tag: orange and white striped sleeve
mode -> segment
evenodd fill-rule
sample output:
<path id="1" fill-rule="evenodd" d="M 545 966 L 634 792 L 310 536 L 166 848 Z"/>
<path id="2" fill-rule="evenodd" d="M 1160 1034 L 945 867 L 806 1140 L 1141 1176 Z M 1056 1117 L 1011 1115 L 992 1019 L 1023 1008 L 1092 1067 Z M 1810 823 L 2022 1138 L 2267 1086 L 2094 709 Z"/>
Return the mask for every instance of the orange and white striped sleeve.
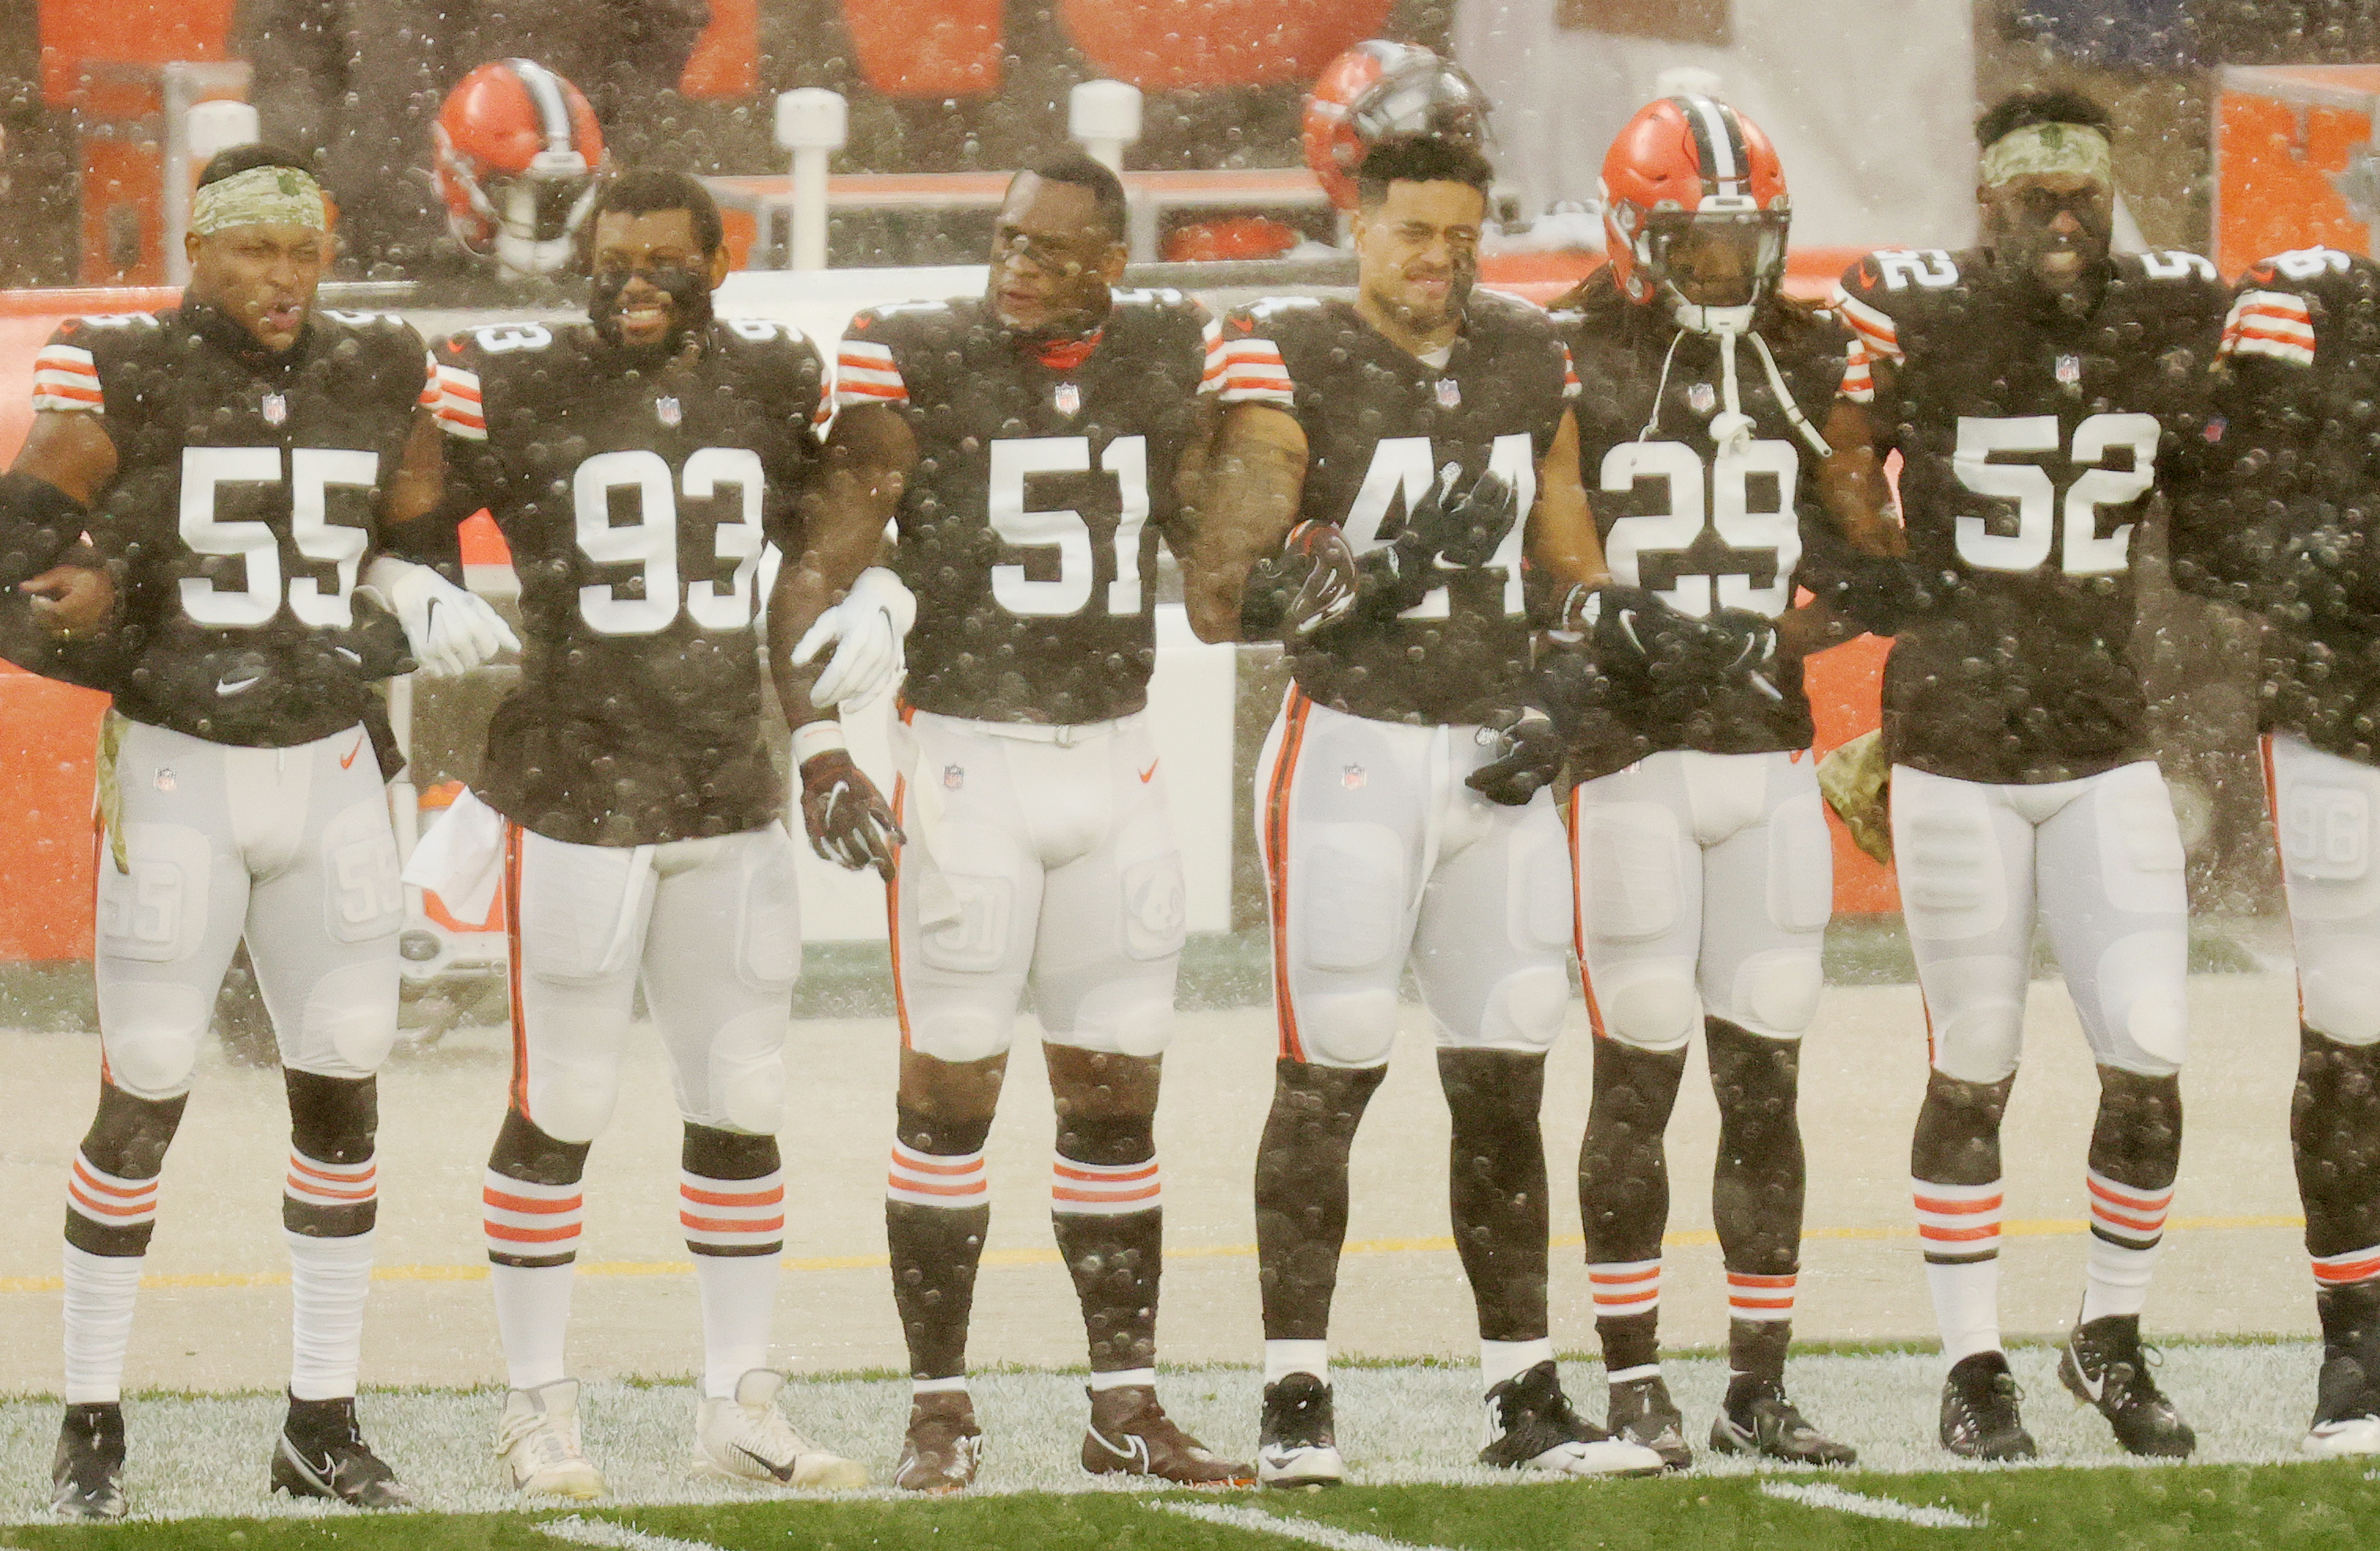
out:
<path id="1" fill-rule="evenodd" d="M 845 337 L 838 347 L 832 387 L 832 405 L 837 408 L 864 405 L 906 405 L 910 393 L 892 350 L 879 341 Z"/>
<path id="2" fill-rule="evenodd" d="M 2265 356 L 2298 366 L 2313 367 L 2316 358 L 2316 335 L 2307 299 L 2294 293 L 2251 288 L 2240 292 L 2226 319 L 2217 355 L 2228 357 L 2242 355 Z"/>
<path id="3" fill-rule="evenodd" d="M 96 362 L 91 350 L 55 341 L 44 345 L 36 356 L 30 405 L 36 412 L 103 413 L 103 392 Z"/>
<path id="4" fill-rule="evenodd" d="M 1873 359 L 1863 341 L 1855 337 L 1850 345 L 1839 390 L 1840 396 L 1856 403 L 1865 404 L 1873 401 L 1875 394 Z"/>
<path id="5" fill-rule="evenodd" d="M 433 369 L 436 379 L 436 397 L 432 409 L 442 430 L 450 436 L 471 441 L 488 440 L 480 374 L 469 367 L 452 361 L 436 361 L 433 355 Z"/>
<path id="6" fill-rule="evenodd" d="M 1561 395 L 1565 401 L 1577 400 L 1583 392 L 1581 381 L 1577 374 L 1573 357 L 1566 342 L 1561 346 L 1564 382 Z"/>
<path id="7" fill-rule="evenodd" d="M 1255 320 L 1237 314 L 1209 339 L 1200 392 L 1215 394 L 1222 405 L 1258 404 L 1287 410 L 1295 408 L 1295 385 L 1277 344 L 1257 331 Z"/>
<path id="8" fill-rule="evenodd" d="M 1848 325 L 1858 343 L 1865 348 L 1869 359 L 1898 363 L 1904 358 L 1894 320 L 1884 311 L 1851 294 L 1840 282 L 1830 298 L 1829 307 Z"/>

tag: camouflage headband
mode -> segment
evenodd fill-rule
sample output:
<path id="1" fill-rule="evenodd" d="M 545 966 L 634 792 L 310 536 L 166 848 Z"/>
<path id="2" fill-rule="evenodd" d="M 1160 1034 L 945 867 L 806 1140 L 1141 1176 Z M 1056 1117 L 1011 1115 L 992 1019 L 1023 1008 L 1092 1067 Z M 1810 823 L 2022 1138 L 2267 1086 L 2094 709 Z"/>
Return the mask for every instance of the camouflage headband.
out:
<path id="1" fill-rule="evenodd" d="M 2040 122 L 2012 130 L 1985 150 L 1981 164 L 1982 183 L 1993 188 L 2027 175 L 2082 175 L 2112 186 L 2112 151 L 2107 133 L 2092 126 Z"/>
<path id="2" fill-rule="evenodd" d="M 301 170 L 277 166 L 260 166 L 223 178 L 196 190 L 189 230 L 206 236 L 232 227 L 257 224 L 289 224 L 327 231 L 324 200 L 315 179 Z"/>

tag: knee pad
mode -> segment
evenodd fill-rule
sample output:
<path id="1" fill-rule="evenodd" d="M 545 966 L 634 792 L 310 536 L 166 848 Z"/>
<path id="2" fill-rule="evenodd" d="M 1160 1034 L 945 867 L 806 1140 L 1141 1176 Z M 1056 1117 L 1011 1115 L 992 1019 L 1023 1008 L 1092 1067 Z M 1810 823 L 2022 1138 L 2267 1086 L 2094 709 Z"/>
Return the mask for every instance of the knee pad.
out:
<path id="1" fill-rule="evenodd" d="M 103 1082 L 98 1109 L 79 1149 L 92 1166 L 120 1180 L 153 1179 L 162 1172 L 163 1159 L 176 1132 L 187 1105 L 187 1094 L 158 1100 L 137 1097 L 112 1081 Z"/>
<path id="2" fill-rule="evenodd" d="M 2101 955 L 2097 970 L 2099 1018 L 2105 1048 L 2097 1053 L 2102 1063 L 2145 1077 L 2164 1077 L 2178 1072 L 2187 1055 L 2188 1010 L 2184 987 L 2187 944 L 2181 927 L 2134 933 L 2109 945 Z"/>
<path id="3" fill-rule="evenodd" d="M 2312 1030 L 2341 1045 L 2362 1047 L 2380 1043 L 2380 950 L 2367 938 L 2317 939 L 2301 951 L 2299 977 L 2303 1023 Z"/>
<path id="4" fill-rule="evenodd" d="M 1384 1065 L 1394 1045 L 1398 1015 L 1397 995 L 1391 988 L 1368 988 L 1299 996 L 1294 1000 L 1297 1039 L 1303 1063 L 1336 1068 L 1371 1068 Z"/>
<path id="5" fill-rule="evenodd" d="M 302 1156 L 325 1163 L 347 1165 L 362 1163 L 373 1156 L 377 1124 L 377 1084 L 373 1078 L 346 1079 L 285 1068 L 285 1083 L 290 1112 L 292 1147 Z"/>
<path id="6" fill-rule="evenodd" d="M 211 1021 L 213 995 L 188 986 L 135 982 L 102 989 L 103 1047 L 109 1080 L 130 1097 L 164 1101 L 186 1095 L 191 1084 L 200 1041 Z"/>
<path id="7" fill-rule="evenodd" d="M 1561 1032 L 1569 993 L 1567 975 L 1553 964 L 1535 964 L 1514 971 L 1491 988 L 1484 1006 L 1477 1039 L 1458 1042 L 1486 1049 L 1541 1052 L 1551 1046 Z"/>
<path id="8" fill-rule="evenodd" d="M 396 1037 L 400 971 L 393 955 L 386 960 L 345 964 L 317 979 L 299 1014 L 289 1063 L 331 1077 L 352 1079 L 371 1076 L 385 1060 Z"/>
<path id="9" fill-rule="evenodd" d="M 2022 1054 L 2023 1005 L 2020 997 L 2009 994 L 2010 980 L 2022 988 L 2025 967 L 1998 954 L 1942 961 L 1926 966 L 1923 974 L 1923 989 L 1931 1036 L 1933 1065 L 1937 1072 L 1960 1083 L 1993 1084 L 2013 1076 Z"/>
<path id="10" fill-rule="evenodd" d="M 1605 1036 L 1638 1049 L 1663 1051 L 1682 1048 L 1702 1013 L 1691 960 L 1662 959 L 1628 962 L 1607 966 L 1595 973 L 1591 987 Z"/>
<path id="11" fill-rule="evenodd" d="M 1403 845 L 1394 831 L 1376 823 L 1316 823 L 1297 840 L 1290 878 L 1296 962 L 1324 972 L 1348 974 L 1382 969 L 1398 957 L 1408 940 L 1407 906 L 1409 892 Z"/>
<path id="12" fill-rule="evenodd" d="M 1797 1037 L 1807 1030 L 1815 1016 L 1823 988 L 1822 963 L 1816 942 L 1808 947 L 1768 950 L 1752 954 L 1736 967 L 1730 1000 L 1734 1021 L 1759 1035 Z"/>
<path id="13" fill-rule="evenodd" d="M 786 1019 L 779 1008 L 754 1010 L 726 1021 L 714 1034 L 708 1057 L 709 1104 L 716 1119 L 731 1130 L 773 1137 L 783 1124 L 786 1081 L 783 1055 Z M 709 1117 L 689 1117 L 689 1124 Z"/>
<path id="14" fill-rule="evenodd" d="M 524 1182 L 557 1186 L 575 1184 L 581 1180 L 589 1145 L 565 1142 L 550 1135 L 516 1109 L 507 1109 L 487 1166 L 494 1172 Z"/>
<path id="15" fill-rule="evenodd" d="M 1082 1114 L 1061 1119 L 1056 1146 L 1059 1155 L 1077 1162 L 1111 1167 L 1142 1163 L 1154 1157 L 1153 1114 Z"/>
<path id="16" fill-rule="evenodd" d="M 782 1166 L 778 1143 L 774 1134 L 756 1135 L 726 1131 L 689 1121 L 685 1124 L 682 1149 L 682 1169 L 690 1175 L 711 1180 L 756 1180 L 777 1170 Z"/>
<path id="17" fill-rule="evenodd" d="M 1937 941 L 1958 941 L 1995 933 L 2005 925 L 2009 908 L 2006 875 L 1986 798 L 1981 789 L 1949 782 L 1903 780 L 1895 793 L 1893 831 L 1897 875 L 1911 935 Z"/>
<path id="18" fill-rule="evenodd" d="M 1173 982 L 1170 975 L 1161 980 L 1148 979 L 1112 981 L 1095 987 L 1081 997 L 1072 1011 L 1069 1028 L 1062 1033 L 1052 1029 L 1053 1041 L 1084 1048 L 1144 1059 L 1159 1056 L 1169 1045 L 1174 1018 Z M 1045 1010 L 1045 1017 L 1059 1015 L 1055 1008 Z"/>
<path id="19" fill-rule="evenodd" d="M 990 1115 L 967 1118 L 930 1116 L 905 1104 L 896 1104 L 896 1126 L 899 1142 L 917 1151 L 937 1157 L 963 1157 L 982 1151 L 992 1122 Z"/>
<path id="20" fill-rule="evenodd" d="M 1013 1007 L 1004 1010 L 985 1005 L 981 998 L 946 992 L 926 995 L 926 988 L 912 987 L 908 995 L 910 1047 L 952 1064 L 965 1064 L 1003 1054 L 1012 1043 L 1015 1015 Z"/>
<path id="21" fill-rule="evenodd" d="M 617 1101 L 618 1070 L 616 1059 L 602 1057 L 576 1061 L 546 1055 L 537 1060 L 528 1085 L 527 1110 L 539 1128 L 557 1140 L 582 1145 L 591 1143 L 608 1122 Z"/>

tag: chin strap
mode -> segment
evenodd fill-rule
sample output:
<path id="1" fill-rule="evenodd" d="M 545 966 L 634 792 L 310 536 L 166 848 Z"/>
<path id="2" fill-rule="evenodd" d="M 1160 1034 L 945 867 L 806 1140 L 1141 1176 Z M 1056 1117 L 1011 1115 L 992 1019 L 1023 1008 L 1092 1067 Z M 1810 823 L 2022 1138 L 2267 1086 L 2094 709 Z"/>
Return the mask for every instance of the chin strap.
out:
<path id="1" fill-rule="evenodd" d="M 1721 363 L 1721 409 L 1710 418 L 1708 430 L 1720 451 L 1741 453 L 1754 439 L 1757 422 L 1742 409 L 1737 347 L 1740 339 L 1749 336 L 1780 411 L 1806 444 L 1821 458 L 1831 454 L 1832 447 L 1799 408 L 1764 337 L 1752 327 L 1757 302 L 1735 307 L 1708 307 L 1685 301 L 1672 287 L 1674 319 L 1682 332 L 1672 340 L 1671 356 L 1686 332 L 1718 338 Z M 1661 384 L 1665 389 L 1670 362 L 1665 357 Z"/>

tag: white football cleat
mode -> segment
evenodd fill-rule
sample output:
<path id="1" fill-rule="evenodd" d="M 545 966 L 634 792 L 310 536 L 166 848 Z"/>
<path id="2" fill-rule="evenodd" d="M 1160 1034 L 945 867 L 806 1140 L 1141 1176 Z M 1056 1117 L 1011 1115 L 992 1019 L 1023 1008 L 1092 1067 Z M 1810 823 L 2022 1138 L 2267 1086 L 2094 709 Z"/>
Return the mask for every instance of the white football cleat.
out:
<path id="1" fill-rule="evenodd" d="M 788 1487 L 831 1490 L 856 1489 L 868 1484 L 865 1466 L 824 1450 L 795 1431 L 775 1404 L 786 1381 L 784 1375 L 770 1369 L 755 1369 L 741 1375 L 732 1399 L 703 1398 L 698 1403 L 695 1441 L 695 1473 Z"/>
<path id="2" fill-rule="evenodd" d="M 576 1379 L 562 1379 L 529 1390 L 508 1390 L 500 1424 L 496 1452 L 512 1485 L 524 1496 L 587 1500 L 601 1496 L 607 1490 L 604 1477 L 585 1457 L 581 1445 L 577 1406 L 579 1385 Z"/>
<path id="3" fill-rule="evenodd" d="M 2344 1458 L 2380 1454 L 2380 1417 L 2367 1414 L 2315 1424 L 2300 1443 L 2300 1451 L 2305 1455 L 2317 1458 Z"/>

